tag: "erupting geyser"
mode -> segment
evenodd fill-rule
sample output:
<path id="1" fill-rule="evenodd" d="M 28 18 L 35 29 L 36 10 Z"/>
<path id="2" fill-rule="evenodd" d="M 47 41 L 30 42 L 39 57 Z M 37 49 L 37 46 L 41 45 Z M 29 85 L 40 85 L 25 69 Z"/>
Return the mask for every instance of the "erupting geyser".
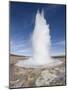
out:
<path id="1" fill-rule="evenodd" d="M 41 14 L 38 9 L 36 16 L 35 23 L 34 32 L 33 30 L 32 40 L 33 54 L 32 58 L 31 58 L 27 60 L 22 61 L 22 60 L 17 63 L 16 65 L 22 67 L 32 67 L 36 68 L 34 67 L 45 66 L 45 67 L 54 66 L 62 63 L 58 60 L 53 60 L 50 55 L 50 49 L 49 51 L 51 43 L 50 37 L 50 33 L 49 35 L 50 31 L 49 26 L 47 23 L 45 18 L 44 17 L 44 13 L 42 10 Z"/>
<path id="2" fill-rule="evenodd" d="M 35 62 L 36 60 L 36 63 L 41 64 L 50 63 L 51 59 L 49 51 L 51 50 L 49 50 L 50 48 L 50 44 L 51 44 L 50 40 L 49 27 L 49 26 L 44 18 L 44 12 L 42 11 L 40 15 L 39 11 L 37 11 L 35 23 L 35 26 L 32 39 L 33 53 L 33 58 Z"/>

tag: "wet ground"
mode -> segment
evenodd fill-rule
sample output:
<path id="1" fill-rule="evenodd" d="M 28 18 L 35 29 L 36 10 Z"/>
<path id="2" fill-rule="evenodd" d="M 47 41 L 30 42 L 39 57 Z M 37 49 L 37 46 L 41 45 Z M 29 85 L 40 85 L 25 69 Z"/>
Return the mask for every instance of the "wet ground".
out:
<path id="1" fill-rule="evenodd" d="M 19 67 L 14 64 L 10 64 L 9 67 L 10 65 L 10 70 L 9 77 L 10 75 L 9 86 L 11 88 L 18 88 L 23 87 L 21 88 L 26 87 L 33 87 L 48 86 L 52 86 L 61 85 L 65 85 L 66 83 L 66 81 L 65 72 L 66 74 L 65 69 L 65 58 L 60 58 L 58 59 L 63 62 L 61 63 L 63 64 L 52 67 L 48 68 L 50 67 L 44 68 L 45 67 L 40 68 L 42 67 L 36 68 L 29 68 Z"/>

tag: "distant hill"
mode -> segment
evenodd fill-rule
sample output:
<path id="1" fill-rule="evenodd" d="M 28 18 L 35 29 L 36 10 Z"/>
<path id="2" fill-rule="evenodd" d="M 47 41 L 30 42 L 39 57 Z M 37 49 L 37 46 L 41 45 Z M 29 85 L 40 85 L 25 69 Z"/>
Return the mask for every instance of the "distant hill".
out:
<path id="1" fill-rule="evenodd" d="M 11 54 L 9 56 L 9 62 L 10 64 L 14 64 L 18 61 L 21 60 L 25 60 L 29 58 L 29 56 L 23 56 Z"/>
<path id="2" fill-rule="evenodd" d="M 21 60 L 25 60 L 31 57 L 32 56 L 27 56 L 21 55 L 23 56 L 19 55 L 10 54 L 9 57 L 9 62 L 10 64 L 14 64 L 18 61 Z M 52 58 L 60 58 L 61 59 L 66 57 L 63 55 L 61 56 L 52 56 Z"/>
<path id="3" fill-rule="evenodd" d="M 32 56 L 28 56 L 20 55 L 10 54 L 10 56 L 20 57 L 24 57 L 24 58 L 28 57 L 28 58 Z M 63 55 L 60 55 L 62 56 L 58 55 L 56 56 L 52 56 L 50 57 L 57 58 L 63 58 L 67 56 Z"/>
<path id="4" fill-rule="evenodd" d="M 27 56 L 21 55 L 10 54 L 10 56 L 16 56 L 21 57 L 25 57 Z M 28 55 L 28 57 L 29 57 L 29 56 Z"/>
<path id="5" fill-rule="evenodd" d="M 54 58 L 66 58 L 66 56 L 64 55 L 60 56 L 51 56 Z"/>

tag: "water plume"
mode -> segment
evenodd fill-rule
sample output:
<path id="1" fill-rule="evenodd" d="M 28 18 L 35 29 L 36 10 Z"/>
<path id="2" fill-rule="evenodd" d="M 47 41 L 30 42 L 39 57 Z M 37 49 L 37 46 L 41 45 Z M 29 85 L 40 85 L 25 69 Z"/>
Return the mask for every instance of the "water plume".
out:
<path id="1" fill-rule="evenodd" d="M 35 20 L 35 25 L 32 36 L 32 49 L 33 53 L 32 58 L 30 58 L 26 60 L 22 61 L 23 60 L 19 61 L 16 65 L 18 66 L 27 67 L 36 67 L 43 66 L 47 67 L 54 66 L 61 63 L 60 61 L 54 60 L 52 59 L 50 53 L 51 39 L 49 25 L 47 23 L 46 19 L 44 17 L 44 11 L 42 10 L 41 14 L 38 9 Z"/>

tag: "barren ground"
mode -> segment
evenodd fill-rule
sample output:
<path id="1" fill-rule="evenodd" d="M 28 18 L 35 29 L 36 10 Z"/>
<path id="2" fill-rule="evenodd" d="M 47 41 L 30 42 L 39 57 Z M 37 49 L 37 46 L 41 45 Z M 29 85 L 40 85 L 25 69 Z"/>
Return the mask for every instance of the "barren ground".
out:
<path id="1" fill-rule="evenodd" d="M 52 86 L 61 85 L 65 85 L 66 83 L 65 66 L 66 65 L 65 61 L 65 57 L 63 56 L 54 57 L 52 58 L 56 58 L 62 61 L 63 63 L 61 65 L 50 68 L 27 68 L 15 66 L 15 64 L 16 64 L 18 60 L 25 60 L 30 57 L 21 56 L 11 55 L 10 54 L 9 69 L 10 67 L 9 71 L 10 69 L 9 74 L 9 87 L 12 88 L 19 88 L 23 87 L 21 88 L 26 87 L 33 87 L 48 86 Z"/>

